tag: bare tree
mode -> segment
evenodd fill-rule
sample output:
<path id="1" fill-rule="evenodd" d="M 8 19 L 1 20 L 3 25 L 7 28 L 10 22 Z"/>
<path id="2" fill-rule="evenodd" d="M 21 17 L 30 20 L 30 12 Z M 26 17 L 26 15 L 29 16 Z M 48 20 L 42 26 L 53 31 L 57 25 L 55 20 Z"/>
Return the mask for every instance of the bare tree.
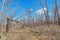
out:
<path id="1" fill-rule="evenodd" d="M 3 19 L 3 15 L 6 16 L 2 13 L 3 11 L 4 4 L 6 0 L 3 0 L 2 5 L 0 5 L 1 7 L 0 15 L 1 19 L 0 22 L 1 20 L 0 27 L 0 39 L 1 37 L 2 32 L 3 22 L 2 24 Z"/>
<path id="2" fill-rule="evenodd" d="M 47 9 L 46 14 L 46 18 L 48 26 L 49 28 L 49 19 L 48 8 L 48 0 L 46 0 L 46 7 Z"/>
<path id="3" fill-rule="evenodd" d="M 48 26 L 49 26 L 49 20 L 48 9 L 47 0 L 44 0 L 46 1 L 44 5 L 44 1 L 43 0 L 41 0 L 41 5 L 43 9 L 44 13 L 46 17 L 46 21 Z M 45 6 L 47 10 L 45 12 L 44 8 Z"/>
<path id="4" fill-rule="evenodd" d="M 56 7 L 54 7 L 54 24 L 57 24 L 57 18 Z"/>
<path id="5" fill-rule="evenodd" d="M 29 20 L 28 24 L 29 22 L 29 26 L 31 26 L 32 14 L 32 9 L 29 9 L 28 12 L 29 13 L 28 16 L 28 22 Z"/>
<path id="6" fill-rule="evenodd" d="M 58 25 L 60 25 L 60 21 L 58 9 L 57 0 L 55 0 L 55 15 L 57 15 L 58 21 Z M 55 18 L 55 20 L 56 20 L 56 19 Z"/>
<path id="7" fill-rule="evenodd" d="M 24 28 L 25 22 L 25 10 L 22 10 L 21 21 L 24 25 L 23 26 Z"/>
<path id="8" fill-rule="evenodd" d="M 38 16 L 40 15 L 36 14 L 36 26 L 38 26 Z"/>
<path id="9" fill-rule="evenodd" d="M 17 6 L 9 16 L 8 18 L 7 16 L 7 21 L 6 28 L 6 32 L 8 32 L 9 28 L 9 24 L 10 22 L 8 21 L 13 21 L 11 19 L 13 18 L 15 13 L 18 8 Z"/>

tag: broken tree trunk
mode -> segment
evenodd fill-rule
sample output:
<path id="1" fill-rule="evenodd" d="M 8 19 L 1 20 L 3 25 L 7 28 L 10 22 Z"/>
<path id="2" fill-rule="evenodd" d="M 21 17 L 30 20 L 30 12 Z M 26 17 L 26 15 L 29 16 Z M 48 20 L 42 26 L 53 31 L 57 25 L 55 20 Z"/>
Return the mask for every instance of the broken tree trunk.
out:
<path id="1" fill-rule="evenodd" d="M 6 30 L 7 33 L 9 29 L 8 25 L 9 27 L 9 19 L 7 18 Z"/>

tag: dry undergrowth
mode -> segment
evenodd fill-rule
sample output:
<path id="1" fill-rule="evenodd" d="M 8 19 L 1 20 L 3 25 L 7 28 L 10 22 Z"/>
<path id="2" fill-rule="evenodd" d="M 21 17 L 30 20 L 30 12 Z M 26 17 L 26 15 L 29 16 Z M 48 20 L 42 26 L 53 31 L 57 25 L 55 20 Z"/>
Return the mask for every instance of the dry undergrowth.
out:
<path id="1" fill-rule="evenodd" d="M 3 32 L 5 33 L 2 33 L 2 38 L 0 40 L 60 40 L 60 34 L 59 30 L 60 32 L 60 27 L 54 26 L 56 27 L 50 26 L 52 27 L 43 27 L 43 26 L 39 28 L 38 27 L 36 28 L 31 28 L 29 27 L 23 28 L 19 30 L 12 30 L 12 29 L 7 33 Z"/>

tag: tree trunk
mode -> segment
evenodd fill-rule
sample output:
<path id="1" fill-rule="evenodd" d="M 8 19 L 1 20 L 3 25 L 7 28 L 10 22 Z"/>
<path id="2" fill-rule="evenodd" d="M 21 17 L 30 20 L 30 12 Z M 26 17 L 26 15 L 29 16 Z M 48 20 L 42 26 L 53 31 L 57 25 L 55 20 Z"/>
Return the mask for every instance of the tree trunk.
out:
<path id="1" fill-rule="evenodd" d="M 7 33 L 9 29 L 8 25 L 9 27 L 9 19 L 7 18 L 6 30 Z"/>

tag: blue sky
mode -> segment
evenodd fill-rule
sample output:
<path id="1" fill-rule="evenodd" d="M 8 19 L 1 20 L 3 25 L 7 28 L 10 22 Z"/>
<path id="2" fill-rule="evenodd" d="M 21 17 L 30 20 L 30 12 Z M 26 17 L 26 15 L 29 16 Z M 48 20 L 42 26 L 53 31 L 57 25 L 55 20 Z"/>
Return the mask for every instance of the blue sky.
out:
<path id="1" fill-rule="evenodd" d="M 15 0 L 17 1 L 14 0 L 14 3 L 17 3 L 21 8 L 22 6 L 21 10 L 24 8 L 26 11 L 27 12 L 29 8 L 33 9 L 33 15 L 35 15 L 36 11 L 37 10 L 42 8 L 41 3 L 40 5 L 40 0 Z M 55 1 L 49 0 L 48 3 L 48 8 L 51 9 L 53 4 L 55 4 L 53 2 Z"/>
<path id="2" fill-rule="evenodd" d="M 23 8 L 24 10 L 25 8 L 25 13 L 29 13 L 28 12 L 29 7 L 30 8 L 34 10 L 33 11 L 32 14 L 33 12 L 33 17 L 37 16 L 36 15 L 36 10 L 38 10 L 42 8 L 41 4 L 40 3 L 41 0 L 12 0 L 10 6 L 9 4 L 9 8 L 11 8 L 11 10 L 8 10 L 10 11 L 6 13 L 11 13 L 12 11 L 12 9 L 16 9 L 14 7 L 20 6 L 18 7 L 20 7 L 17 11 L 15 16 L 20 16 L 21 16 Z M 49 12 L 53 9 L 54 4 L 54 0 L 48 0 L 48 4 L 47 2 L 48 6 Z M 0 5 L 2 2 L 2 0 L 0 0 Z M 7 1 L 9 2 L 5 2 L 8 3 L 10 2 L 10 0 Z M 58 0 L 58 5 L 60 1 L 60 0 Z M 27 16 L 29 14 L 25 15 Z M 16 18 L 17 18 L 18 17 L 16 17 Z"/>

